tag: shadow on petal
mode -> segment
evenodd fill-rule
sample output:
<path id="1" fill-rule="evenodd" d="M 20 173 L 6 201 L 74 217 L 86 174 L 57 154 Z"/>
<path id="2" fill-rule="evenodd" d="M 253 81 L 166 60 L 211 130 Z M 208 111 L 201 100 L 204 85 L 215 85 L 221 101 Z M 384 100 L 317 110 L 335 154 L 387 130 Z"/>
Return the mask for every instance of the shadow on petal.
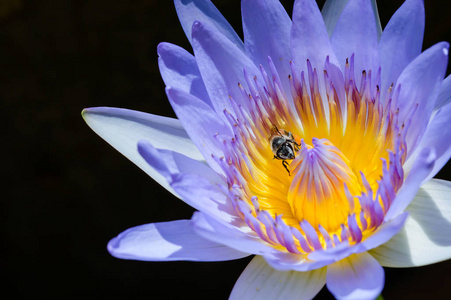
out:
<path id="1" fill-rule="evenodd" d="M 440 246 L 451 246 L 451 239 L 446 234 L 442 234 L 443 232 L 450 233 L 451 231 L 451 222 L 443 214 L 437 205 L 433 200 L 432 192 L 430 190 L 420 189 L 416 197 L 418 197 L 420 201 L 413 201 L 407 209 L 410 213 L 410 217 L 414 219 L 421 227 L 431 241 Z M 436 230 L 440 228 L 439 235 Z"/>

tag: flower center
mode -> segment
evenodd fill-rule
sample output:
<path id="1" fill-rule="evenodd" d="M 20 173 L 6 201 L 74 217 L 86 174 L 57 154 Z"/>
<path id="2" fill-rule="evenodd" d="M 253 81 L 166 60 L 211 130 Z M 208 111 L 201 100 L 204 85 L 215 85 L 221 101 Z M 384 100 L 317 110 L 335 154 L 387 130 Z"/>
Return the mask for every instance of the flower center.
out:
<path id="1" fill-rule="evenodd" d="M 403 165 L 406 155 L 405 137 L 408 125 L 397 123 L 397 110 L 394 105 L 398 92 L 390 88 L 383 100 L 376 81 L 371 78 L 371 71 L 362 73 L 361 85 L 357 87 L 353 72 L 353 56 L 342 72 L 326 60 L 323 80 L 318 79 L 317 71 L 307 62 L 307 74 L 297 71 L 293 64 L 290 79 L 291 91 L 284 91 L 279 77 L 271 61 L 271 77 L 261 68 L 262 78 L 251 78 L 244 72 L 249 92 L 239 83 L 243 99 L 230 99 L 234 111 L 224 111 L 226 117 L 234 131 L 234 139 L 222 141 L 225 157 L 215 159 L 222 167 L 227 178 L 229 198 L 235 206 L 237 213 L 258 236 L 275 247 L 294 253 L 307 253 L 316 249 L 333 247 L 342 242 L 358 243 L 379 226 L 403 181 Z"/>
<path id="2" fill-rule="evenodd" d="M 287 200 L 291 207 L 293 214 L 300 220 L 307 220 L 315 229 L 321 224 L 328 232 L 333 232 L 340 228 L 341 224 L 345 223 L 348 215 L 354 208 L 353 200 L 348 198 L 349 195 L 355 195 L 362 191 L 357 178 L 349 166 L 350 162 L 339 149 L 334 146 L 326 139 L 320 139 L 313 138 L 312 141 L 313 146 L 307 145 L 302 141 L 302 146 L 297 158 L 291 163 L 290 167 L 294 176 L 289 189 Z"/>

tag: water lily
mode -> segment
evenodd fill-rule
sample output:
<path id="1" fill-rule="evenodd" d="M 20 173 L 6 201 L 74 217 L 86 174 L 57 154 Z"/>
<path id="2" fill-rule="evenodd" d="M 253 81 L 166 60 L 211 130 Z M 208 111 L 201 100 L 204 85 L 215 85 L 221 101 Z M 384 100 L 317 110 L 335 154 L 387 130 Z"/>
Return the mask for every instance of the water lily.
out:
<path id="1" fill-rule="evenodd" d="M 176 196 L 197 210 L 191 219 L 143 225 L 128 229 L 109 242 L 108 251 L 117 258 L 151 261 L 225 261 L 255 255 L 236 283 L 231 295 L 231 299 L 264 298 L 312 298 L 325 286 L 338 299 L 372 299 L 380 294 L 384 285 L 384 267 L 414 267 L 438 262 L 451 258 L 451 237 L 446 229 L 451 218 L 451 182 L 431 178 L 443 167 L 451 156 L 450 101 L 450 78 L 444 79 L 448 58 L 448 43 L 442 41 L 421 53 L 424 24 L 424 6 L 421 0 L 406 0 L 382 32 L 374 0 L 327 1 L 321 12 L 314 0 L 295 0 L 292 19 L 277 0 L 241 0 L 244 43 L 209 0 L 174 0 L 180 21 L 193 49 L 194 55 L 174 44 L 162 43 L 158 46 L 160 72 L 166 85 L 166 92 L 178 120 L 119 108 L 90 108 L 83 111 L 83 117 L 93 130 Z"/>

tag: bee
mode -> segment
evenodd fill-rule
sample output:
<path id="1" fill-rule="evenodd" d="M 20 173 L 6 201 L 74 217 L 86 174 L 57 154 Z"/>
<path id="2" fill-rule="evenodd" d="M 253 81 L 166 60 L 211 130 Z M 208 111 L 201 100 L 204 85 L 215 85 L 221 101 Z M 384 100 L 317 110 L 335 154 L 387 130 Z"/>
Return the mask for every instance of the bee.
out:
<path id="1" fill-rule="evenodd" d="M 271 148 L 274 155 L 274 159 L 282 160 L 282 164 L 287 171 L 290 177 L 291 175 L 289 169 L 289 164 L 286 160 L 292 160 L 296 157 L 296 153 L 300 150 L 301 145 L 295 141 L 295 137 L 292 133 L 283 129 L 279 130 L 274 124 L 269 139 L 268 138 Z"/>

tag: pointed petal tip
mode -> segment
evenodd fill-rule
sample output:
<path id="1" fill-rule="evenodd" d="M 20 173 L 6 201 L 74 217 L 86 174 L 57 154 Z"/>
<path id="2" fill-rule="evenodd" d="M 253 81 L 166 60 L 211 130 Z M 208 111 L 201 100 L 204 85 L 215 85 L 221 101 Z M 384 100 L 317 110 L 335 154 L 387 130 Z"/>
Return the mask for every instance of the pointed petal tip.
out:
<path id="1" fill-rule="evenodd" d="M 239 46 L 240 49 L 244 49 L 243 43 L 238 35 L 226 19 L 210 0 L 204 0 L 200 1 L 194 0 L 175 0 L 174 3 L 180 22 L 184 30 L 186 35 L 192 44 L 192 27 L 193 23 L 199 20 L 210 25 L 218 30 L 230 40 L 230 41 Z"/>
<path id="2" fill-rule="evenodd" d="M 88 110 L 88 108 L 86 108 L 82 110 L 81 113 L 82 118 L 85 119 L 85 115 L 87 114 Z"/>
<path id="3" fill-rule="evenodd" d="M 144 139 L 140 139 L 137 144 L 137 150 L 140 155 L 149 165 L 163 176 L 166 180 L 170 186 L 173 182 L 173 172 L 167 164 L 167 160 L 162 159 L 163 153 L 162 153 L 148 141 Z"/>
<path id="4" fill-rule="evenodd" d="M 85 108 L 81 111 L 81 115 L 85 122 L 89 124 L 88 119 L 92 114 L 106 112 L 104 111 L 108 110 L 108 107 L 88 107 L 90 108 Z"/>
<path id="5" fill-rule="evenodd" d="M 84 108 L 81 112 L 81 113 L 84 118 L 92 114 L 96 114 L 107 115 L 111 113 L 111 115 L 115 114 L 116 112 L 116 115 L 118 111 L 130 111 L 132 110 L 118 108 L 114 107 L 100 106 L 96 107 L 92 107 Z"/>
<path id="6" fill-rule="evenodd" d="M 89 113 L 94 112 L 96 108 L 95 107 L 91 107 L 89 108 L 84 108 L 81 112 L 82 117 L 85 118 Z"/>
<path id="7" fill-rule="evenodd" d="M 165 92 L 172 106 L 172 103 L 179 104 L 180 104 L 180 94 L 185 94 L 186 97 L 186 95 L 184 92 L 179 89 L 175 87 L 171 86 L 166 86 L 165 88 Z"/>
<path id="8" fill-rule="evenodd" d="M 195 20 L 192 25 L 192 38 L 199 37 L 199 36 L 204 34 L 208 35 L 215 34 L 223 35 L 217 28 L 206 22 L 199 20 Z"/>
<path id="9" fill-rule="evenodd" d="M 159 170 L 166 169 L 165 167 L 164 169 L 164 164 L 158 163 L 158 159 L 155 159 L 160 156 L 157 148 L 154 147 L 148 140 L 142 139 L 138 141 L 137 146 L 137 150 L 141 156 L 145 159 L 147 163 L 153 167 L 158 169 Z"/>
<path id="10" fill-rule="evenodd" d="M 444 41 L 440 42 L 436 45 L 440 45 L 442 47 L 442 51 L 445 56 L 448 56 L 449 52 L 449 50 L 450 44 L 448 42 Z M 434 47 L 433 45 L 431 48 Z"/>
<path id="11" fill-rule="evenodd" d="M 204 24 L 200 21 L 197 21 L 197 20 L 193 22 L 192 27 L 192 35 L 194 35 L 199 30 L 201 30 Z"/>
<path id="12" fill-rule="evenodd" d="M 150 142 L 146 140 L 142 139 L 143 140 L 139 140 L 137 144 L 138 150 L 141 153 L 142 150 L 144 150 L 144 148 L 149 148 L 149 146 L 153 148 Z"/>
<path id="13" fill-rule="evenodd" d="M 128 229 L 122 232 L 116 237 L 110 240 L 107 245 L 107 251 L 116 258 L 132 260 L 147 261 L 224 261 L 238 259 L 248 256 L 248 254 L 237 251 L 223 245 L 210 241 L 199 236 L 193 231 L 190 220 L 176 220 L 176 221 L 153 223 L 136 226 Z"/>
<path id="14" fill-rule="evenodd" d="M 426 168 L 432 168 L 434 164 L 437 157 L 435 148 L 425 148 L 422 152 L 421 150 L 420 156 L 424 161 Z"/>
<path id="15" fill-rule="evenodd" d="M 107 246 L 107 250 L 112 256 L 117 257 L 117 255 L 115 251 L 118 247 L 119 246 L 119 242 L 118 237 L 114 237 L 108 242 Z"/>
<path id="16" fill-rule="evenodd" d="M 124 237 L 126 237 L 128 232 L 130 232 L 131 228 L 122 232 L 118 235 L 110 240 L 107 244 L 107 250 L 111 256 L 112 256 L 119 259 L 133 259 L 133 256 L 127 254 L 127 251 L 124 251 L 124 247 L 121 247 L 121 243 Z"/>
<path id="17" fill-rule="evenodd" d="M 167 95 L 168 96 L 170 95 L 168 94 L 173 94 L 174 90 L 174 87 L 169 85 L 165 87 L 165 91 Z"/>
<path id="18" fill-rule="evenodd" d="M 160 42 L 157 46 L 157 53 L 160 57 L 162 54 L 162 53 L 168 50 L 168 44 L 170 43 L 164 42 Z"/>
<path id="19" fill-rule="evenodd" d="M 178 87 L 172 86 L 170 85 L 165 87 L 165 92 L 167 96 L 171 103 L 182 104 L 180 105 L 186 104 L 186 98 L 191 99 L 195 99 L 199 101 L 198 105 L 202 105 L 204 104 L 199 102 L 202 100 L 198 98 L 192 95 L 191 95 Z"/>

